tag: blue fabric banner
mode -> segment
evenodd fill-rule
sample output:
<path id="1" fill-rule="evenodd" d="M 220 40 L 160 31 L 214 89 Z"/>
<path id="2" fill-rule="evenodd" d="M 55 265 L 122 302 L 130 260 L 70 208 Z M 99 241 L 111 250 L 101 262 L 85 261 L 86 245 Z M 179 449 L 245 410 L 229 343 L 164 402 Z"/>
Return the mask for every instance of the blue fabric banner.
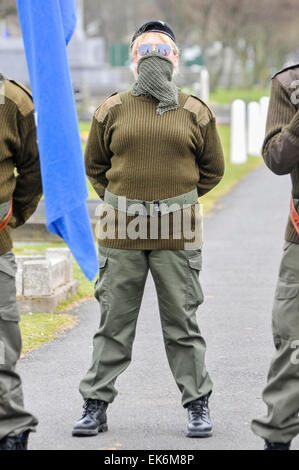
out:
<path id="1" fill-rule="evenodd" d="M 37 121 L 37 131 L 48 230 L 63 238 L 69 247 L 87 278 L 91 281 L 96 276 L 98 269 L 98 260 L 90 222 L 86 205 L 88 195 L 85 171 L 74 98 L 66 50 L 66 46 L 74 31 L 76 23 L 76 9 L 75 0 L 17 0 L 18 13 L 22 31 Z"/>

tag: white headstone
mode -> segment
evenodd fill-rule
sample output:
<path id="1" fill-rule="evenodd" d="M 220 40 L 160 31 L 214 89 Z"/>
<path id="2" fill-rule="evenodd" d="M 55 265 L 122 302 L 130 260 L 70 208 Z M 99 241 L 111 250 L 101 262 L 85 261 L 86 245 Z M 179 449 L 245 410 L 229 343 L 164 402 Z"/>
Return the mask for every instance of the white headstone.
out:
<path id="1" fill-rule="evenodd" d="M 75 34 L 78 38 L 83 39 L 85 38 L 84 23 L 84 0 L 76 0 L 76 14 L 77 18 Z"/>
<path id="2" fill-rule="evenodd" d="M 232 103 L 231 110 L 231 162 L 235 164 L 239 164 L 247 162 L 246 139 L 246 106 L 244 100 L 236 100 Z"/>
<path id="3" fill-rule="evenodd" d="M 52 274 L 50 262 L 46 260 L 41 261 L 32 261 L 24 262 L 23 267 L 23 290 L 24 296 L 33 296 L 52 295 Z"/>
<path id="4" fill-rule="evenodd" d="M 65 282 L 69 282 L 73 280 L 73 259 L 71 251 L 67 248 L 48 248 L 46 251 L 46 259 L 48 260 L 55 259 L 61 257 L 65 260 L 65 264 L 66 268 L 65 273 Z"/>
<path id="5" fill-rule="evenodd" d="M 202 69 L 200 76 L 200 97 L 203 101 L 207 102 L 209 101 L 210 87 L 210 83 L 209 74 L 208 70 L 204 68 L 205 69 Z"/>
<path id="6" fill-rule="evenodd" d="M 268 97 L 263 97 L 260 99 L 260 103 L 261 123 L 261 148 L 265 137 L 266 128 L 266 125 L 268 110 L 270 98 Z"/>
<path id="7" fill-rule="evenodd" d="M 248 117 L 247 148 L 248 154 L 254 156 L 261 156 L 261 119 L 260 104 L 257 102 L 250 102 L 248 105 Z"/>

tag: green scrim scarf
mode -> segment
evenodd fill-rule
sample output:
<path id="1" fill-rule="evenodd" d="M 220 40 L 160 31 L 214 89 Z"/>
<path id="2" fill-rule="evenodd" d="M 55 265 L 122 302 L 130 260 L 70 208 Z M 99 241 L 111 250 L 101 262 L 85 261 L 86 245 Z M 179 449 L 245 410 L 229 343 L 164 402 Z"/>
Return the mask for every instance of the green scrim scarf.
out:
<path id="1" fill-rule="evenodd" d="M 138 76 L 132 88 L 131 92 L 133 96 L 145 95 L 155 97 L 159 102 L 156 113 L 161 115 L 167 111 L 178 109 L 178 87 L 172 80 L 172 75 L 174 66 L 171 60 L 155 51 L 152 51 L 139 60 L 137 68 Z"/>

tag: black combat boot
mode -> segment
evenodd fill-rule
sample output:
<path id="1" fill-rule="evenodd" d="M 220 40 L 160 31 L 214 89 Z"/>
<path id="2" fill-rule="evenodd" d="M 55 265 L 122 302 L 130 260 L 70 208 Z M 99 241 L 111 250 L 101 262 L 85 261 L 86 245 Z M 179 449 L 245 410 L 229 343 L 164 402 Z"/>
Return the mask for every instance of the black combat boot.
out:
<path id="1" fill-rule="evenodd" d="M 264 450 L 283 450 L 287 451 L 290 450 L 291 442 L 291 441 L 287 443 L 273 443 L 266 440 L 265 439 L 265 443 Z"/>
<path id="2" fill-rule="evenodd" d="M 104 401 L 95 399 L 85 399 L 83 407 L 83 414 L 79 421 L 75 425 L 72 432 L 72 436 L 92 436 L 96 435 L 100 432 L 108 431 L 106 411 L 108 403 Z"/>
<path id="3" fill-rule="evenodd" d="M 15 450 L 22 451 L 27 450 L 28 442 L 28 438 L 30 431 L 26 431 L 16 436 L 7 436 L 3 439 L 0 442 L 0 450 Z"/>
<path id="4" fill-rule="evenodd" d="M 208 405 L 209 395 L 205 396 L 195 400 L 188 403 L 187 407 L 188 411 L 188 418 L 189 420 L 187 437 L 208 437 L 212 436 L 212 426 L 210 418 L 210 414 Z"/>

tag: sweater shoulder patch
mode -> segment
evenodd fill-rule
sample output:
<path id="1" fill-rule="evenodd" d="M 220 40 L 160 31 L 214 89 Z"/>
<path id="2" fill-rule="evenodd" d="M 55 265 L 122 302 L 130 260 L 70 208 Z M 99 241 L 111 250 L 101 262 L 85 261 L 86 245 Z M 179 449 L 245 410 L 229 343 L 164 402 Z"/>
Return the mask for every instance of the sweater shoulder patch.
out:
<path id="1" fill-rule="evenodd" d="M 195 114 L 197 118 L 198 124 L 204 126 L 214 117 L 214 113 L 213 112 L 210 108 L 205 102 L 195 95 L 190 94 L 187 99 L 183 108 Z"/>
<path id="2" fill-rule="evenodd" d="M 273 75 L 272 79 L 277 78 L 285 88 L 290 88 L 294 81 L 299 80 L 299 63 L 286 67 L 275 74 Z"/>
<path id="3" fill-rule="evenodd" d="M 94 114 L 94 116 L 98 122 L 103 122 L 108 113 L 110 109 L 116 105 L 122 104 L 122 101 L 118 92 L 114 92 L 105 99 L 99 106 L 96 110 Z"/>
<path id="4" fill-rule="evenodd" d="M 272 79 L 279 75 L 280 74 L 286 71 L 291 70 L 297 68 L 299 68 L 299 63 L 298 63 L 285 67 L 279 71 L 275 73 L 272 77 Z"/>
<path id="5" fill-rule="evenodd" d="M 32 95 L 29 89 L 24 86 L 18 82 L 14 81 L 15 80 L 6 79 L 4 84 L 5 88 L 5 96 L 13 102 L 14 102 L 18 109 L 21 114 L 25 116 L 31 113 L 34 109 L 32 98 Z"/>

